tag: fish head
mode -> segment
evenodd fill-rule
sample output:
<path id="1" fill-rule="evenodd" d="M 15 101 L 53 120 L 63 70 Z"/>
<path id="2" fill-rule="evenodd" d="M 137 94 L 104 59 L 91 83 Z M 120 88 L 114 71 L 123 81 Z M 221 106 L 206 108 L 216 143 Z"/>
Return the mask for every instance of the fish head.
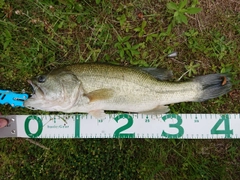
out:
<path id="1" fill-rule="evenodd" d="M 32 87 L 34 92 L 33 93 L 31 97 L 25 101 L 24 102 L 24 106 L 27 108 L 35 110 L 54 111 L 63 111 L 68 109 L 72 107 L 80 94 L 83 94 L 83 92 L 80 87 L 81 87 L 81 81 L 70 71 L 66 71 L 56 70 L 47 75 L 40 75 L 33 79 L 34 80 L 29 80 L 28 82 Z"/>

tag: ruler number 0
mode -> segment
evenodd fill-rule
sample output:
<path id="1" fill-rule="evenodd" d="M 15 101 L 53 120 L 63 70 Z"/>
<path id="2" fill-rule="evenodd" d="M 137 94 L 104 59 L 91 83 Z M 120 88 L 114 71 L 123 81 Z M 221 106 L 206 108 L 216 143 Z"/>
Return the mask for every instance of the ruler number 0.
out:
<path id="1" fill-rule="evenodd" d="M 43 130 L 43 124 L 41 118 L 40 118 L 37 116 L 28 116 L 25 121 L 24 125 L 26 134 L 31 138 L 36 138 L 41 135 L 41 134 Z M 29 128 L 29 124 L 31 120 L 36 120 L 38 124 L 38 127 L 36 133 L 32 133 Z"/>

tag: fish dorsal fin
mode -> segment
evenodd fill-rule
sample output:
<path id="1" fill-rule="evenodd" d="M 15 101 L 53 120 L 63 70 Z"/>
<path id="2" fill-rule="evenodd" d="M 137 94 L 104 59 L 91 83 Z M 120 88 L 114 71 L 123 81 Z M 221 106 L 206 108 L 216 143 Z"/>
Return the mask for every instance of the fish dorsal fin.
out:
<path id="1" fill-rule="evenodd" d="M 84 95 L 87 96 L 89 98 L 90 102 L 94 102 L 95 101 L 108 99 L 112 97 L 114 93 L 114 90 L 106 88 L 101 89 L 95 90 Z"/>
<path id="2" fill-rule="evenodd" d="M 168 80 L 172 79 L 173 75 L 172 71 L 170 70 L 169 70 L 162 68 L 138 68 L 141 70 L 151 75 L 157 79 L 160 80 Z"/>

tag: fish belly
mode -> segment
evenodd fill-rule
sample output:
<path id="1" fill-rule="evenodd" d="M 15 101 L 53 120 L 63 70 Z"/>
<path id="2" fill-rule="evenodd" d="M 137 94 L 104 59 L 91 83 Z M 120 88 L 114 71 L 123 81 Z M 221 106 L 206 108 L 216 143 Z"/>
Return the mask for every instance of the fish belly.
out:
<path id="1" fill-rule="evenodd" d="M 192 101 L 196 98 L 197 94 L 196 89 L 196 85 L 192 84 L 173 84 L 158 82 L 158 85 L 154 84 L 151 86 L 138 85 L 134 83 L 129 83 L 122 84 L 122 82 L 116 79 L 114 82 L 119 86 L 114 86 L 109 82 L 104 86 L 100 86 L 96 89 L 100 88 L 106 88 L 106 89 L 110 88 L 114 90 L 114 95 L 106 99 L 91 102 L 85 106 L 78 107 L 78 111 L 84 112 L 88 112 L 93 110 L 100 109 L 112 111 L 137 112 L 149 111 L 159 106 L 163 106 L 169 104 L 187 101 Z M 90 92 L 96 90 L 91 88 L 87 88 Z M 95 85 L 97 86 L 97 82 Z"/>

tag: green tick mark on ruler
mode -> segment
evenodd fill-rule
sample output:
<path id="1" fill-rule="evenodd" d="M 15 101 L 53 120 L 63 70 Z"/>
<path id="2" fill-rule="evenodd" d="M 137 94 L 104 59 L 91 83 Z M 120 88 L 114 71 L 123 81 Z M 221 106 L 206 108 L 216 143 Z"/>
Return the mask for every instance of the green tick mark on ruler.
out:
<path id="1" fill-rule="evenodd" d="M 75 115 L 75 138 L 80 138 L 80 115 Z"/>
<path id="2" fill-rule="evenodd" d="M 148 123 L 151 121 L 149 119 L 147 115 L 146 118 L 145 122 Z"/>

